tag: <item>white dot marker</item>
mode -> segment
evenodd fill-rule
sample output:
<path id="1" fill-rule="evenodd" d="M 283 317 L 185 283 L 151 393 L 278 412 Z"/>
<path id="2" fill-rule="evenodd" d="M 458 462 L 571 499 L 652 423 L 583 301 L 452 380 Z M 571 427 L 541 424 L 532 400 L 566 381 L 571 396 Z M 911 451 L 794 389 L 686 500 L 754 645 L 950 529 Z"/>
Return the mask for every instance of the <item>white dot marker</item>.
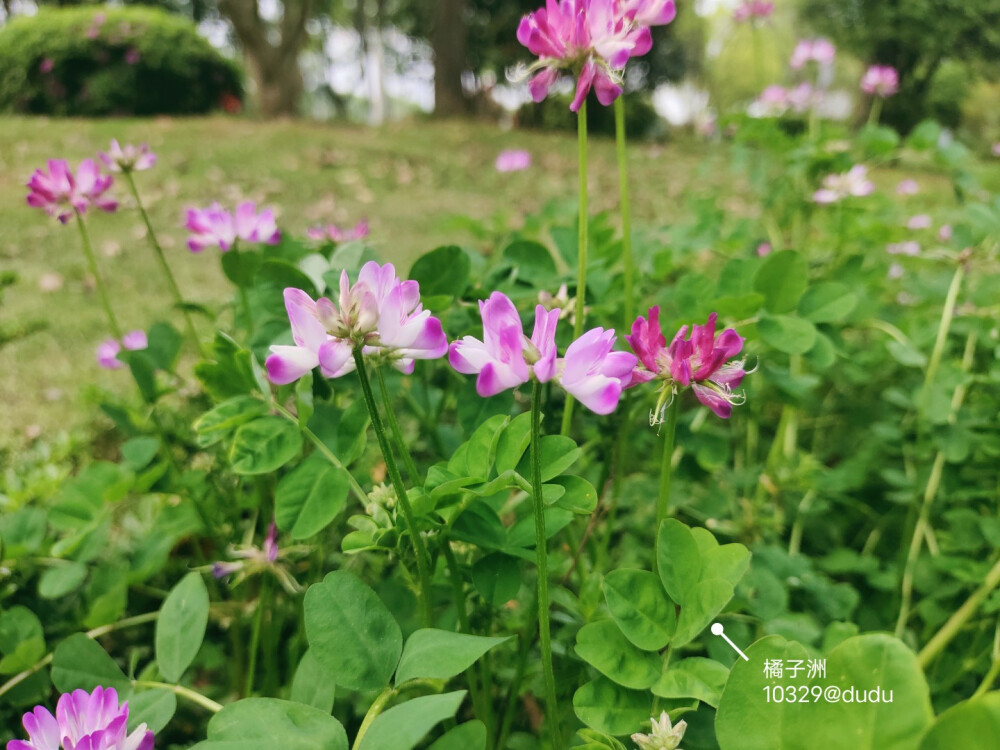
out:
<path id="1" fill-rule="evenodd" d="M 743 660 L 749 662 L 749 658 L 747 656 L 724 632 L 724 627 L 721 623 L 717 622 L 712 624 L 711 631 L 713 635 L 720 636 L 736 651 Z"/>

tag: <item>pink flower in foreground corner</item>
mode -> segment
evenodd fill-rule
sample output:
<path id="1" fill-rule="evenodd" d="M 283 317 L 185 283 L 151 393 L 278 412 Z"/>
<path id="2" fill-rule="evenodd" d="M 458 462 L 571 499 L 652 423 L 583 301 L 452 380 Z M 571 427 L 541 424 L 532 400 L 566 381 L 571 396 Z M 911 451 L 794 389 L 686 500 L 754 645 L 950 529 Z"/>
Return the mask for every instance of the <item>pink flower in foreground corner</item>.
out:
<path id="1" fill-rule="evenodd" d="M 656 406 L 651 415 L 651 425 L 663 421 L 664 411 L 680 389 L 690 386 L 698 400 L 721 418 L 729 418 L 733 406 L 743 402 L 743 396 L 734 392 L 747 373 L 744 359 L 734 359 L 742 349 L 744 341 L 733 328 L 726 328 L 719 336 L 715 334 L 717 314 L 712 312 L 706 324 L 693 326 L 690 339 L 686 339 L 688 326 L 682 326 L 668 347 L 659 322 L 659 306 L 649 309 L 648 319 L 641 316 L 633 323 L 632 332 L 626 339 L 638 357 L 640 365 L 633 374 L 633 382 L 646 382 L 656 379 L 662 380 L 661 390 Z"/>
<path id="2" fill-rule="evenodd" d="M 142 350 L 148 348 L 148 340 L 145 331 L 135 330 L 125 334 L 120 342 L 114 339 L 108 339 L 100 343 L 96 350 L 96 357 L 99 365 L 107 369 L 120 369 L 124 363 L 116 357 L 123 347 L 127 350 Z"/>
<path id="3" fill-rule="evenodd" d="M 30 191 L 26 200 L 30 206 L 43 209 L 51 216 L 55 216 L 64 224 L 72 217 L 74 212 L 83 213 L 92 205 L 109 212 L 116 210 L 118 201 L 104 195 L 114 182 L 110 175 L 102 175 L 98 166 L 92 159 L 83 160 L 74 175 L 67 161 L 62 159 L 48 160 L 47 169 L 38 169 L 32 175 L 27 185 Z"/>
<path id="4" fill-rule="evenodd" d="M 353 241 L 365 238 L 369 235 L 370 229 L 366 220 L 360 220 L 354 227 L 345 229 L 332 224 L 325 226 L 314 227 L 307 230 L 307 235 L 310 239 L 318 241 L 327 241 L 339 244 L 340 243 Z"/>
<path id="5" fill-rule="evenodd" d="M 898 92 L 899 84 L 899 78 L 896 69 L 890 66 L 874 65 L 867 69 L 860 82 L 860 88 L 865 93 L 883 98 L 894 95 Z"/>
<path id="6" fill-rule="evenodd" d="M 137 146 L 132 144 L 120 145 L 117 140 L 112 139 L 108 152 L 99 154 L 101 159 L 109 170 L 113 172 L 127 172 L 148 170 L 156 164 L 157 156 L 151 152 L 150 147 L 144 143 Z"/>
<path id="7" fill-rule="evenodd" d="M 502 173 L 526 170 L 531 166 L 531 156 L 529 152 L 525 150 L 503 150 L 497 157 L 495 163 L 495 170 Z"/>
<path id="8" fill-rule="evenodd" d="M 592 411 L 599 414 L 608 414 L 616 408 L 622 391 L 629 383 L 637 359 L 628 353 L 611 351 L 616 337 L 614 331 L 595 328 L 585 333 L 568 347 L 564 358 L 557 358 L 555 335 L 560 313 L 559 309 L 547 310 L 541 305 L 536 306 L 534 330 L 530 338 L 524 335 L 521 319 L 511 300 L 501 292 L 495 292 L 486 300 L 480 302 L 484 334 L 482 342 L 471 335 L 452 343 L 449 358 L 451 366 L 462 374 L 477 374 L 477 392 L 485 398 L 535 379 L 542 383 L 553 380 Z"/>
<path id="9" fill-rule="evenodd" d="M 223 209 L 217 202 L 205 209 L 188 209 L 186 218 L 185 227 L 192 233 L 188 240 L 188 245 L 192 252 L 202 252 L 206 247 L 217 246 L 224 252 L 230 250 L 238 240 L 254 243 L 277 244 L 280 240 L 280 232 L 276 225 L 273 210 L 267 209 L 257 212 L 256 204 L 252 202 L 243 202 L 236 207 L 235 212 L 231 213 Z"/>
<path id="10" fill-rule="evenodd" d="M 112 688 L 96 687 L 92 693 L 81 690 L 61 695 L 58 701 L 55 717 L 42 705 L 23 715 L 22 723 L 28 735 L 28 741 L 16 740 L 8 742 L 6 750 L 152 750 L 155 736 L 142 724 L 132 733 L 128 735 L 127 726 L 129 712 L 127 702 L 119 704 L 117 692 Z"/>
<path id="11" fill-rule="evenodd" d="M 838 202 L 848 197 L 863 197 L 871 194 L 874 190 L 874 185 L 867 177 L 867 168 L 862 165 L 856 165 L 845 173 L 827 175 L 822 182 L 822 188 L 816 191 L 813 196 L 813 201 L 820 204 L 829 204 Z"/>
<path id="12" fill-rule="evenodd" d="M 265 364 L 271 382 L 281 385 L 293 382 L 318 366 L 325 377 L 337 378 L 354 370 L 353 350 L 360 346 L 365 356 L 382 358 L 404 373 L 412 373 L 416 359 L 436 359 L 447 353 L 448 344 L 439 320 L 423 309 L 419 299 L 418 282 L 399 280 L 392 264 L 380 265 L 372 261 L 362 266 L 357 283 L 351 286 L 346 270 L 342 273 L 338 306 L 326 297 L 315 301 L 304 291 L 292 288 L 285 289 L 284 296 L 295 346 L 274 345 Z"/>

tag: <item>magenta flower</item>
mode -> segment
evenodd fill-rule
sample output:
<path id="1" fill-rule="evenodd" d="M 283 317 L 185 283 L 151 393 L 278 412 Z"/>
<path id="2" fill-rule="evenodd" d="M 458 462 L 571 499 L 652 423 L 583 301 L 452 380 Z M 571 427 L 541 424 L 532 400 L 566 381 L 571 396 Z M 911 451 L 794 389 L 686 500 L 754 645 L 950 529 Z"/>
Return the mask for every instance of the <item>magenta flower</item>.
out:
<path id="1" fill-rule="evenodd" d="M 898 92 L 899 84 L 898 72 L 892 66 L 872 65 L 867 70 L 860 81 L 860 88 L 864 93 L 884 98 L 894 95 Z"/>
<path id="2" fill-rule="evenodd" d="M 135 47 L 131 47 L 126 53 L 124 57 L 125 63 L 131 66 L 136 65 L 140 61 L 141 57 L 140 52 Z"/>
<path id="3" fill-rule="evenodd" d="M 816 89 L 808 82 L 803 82 L 788 90 L 786 94 L 786 100 L 787 104 L 794 112 L 799 113 L 805 112 L 818 103 L 822 95 L 820 91 Z"/>
<path id="4" fill-rule="evenodd" d="M 39 66 L 39 71 L 44 74 L 48 74 L 54 69 L 55 65 L 54 60 L 50 58 L 44 58 L 41 62 Z"/>
<path id="5" fill-rule="evenodd" d="M 651 35 L 648 27 L 637 24 L 634 19 L 640 12 L 644 15 L 661 13 L 662 0 L 656 3 L 646 0 L 629 3 L 629 10 L 615 0 L 547 0 L 546 5 L 522 18 L 517 31 L 517 40 L 540 59 L 528 69 L 536 73 L 529 83 L 529 90 L 535 102 L 543 101 L 562 70 L 568 70 L 577 77 L 576 93 L 569 109 L 578 111 L 592 87 L 600 103 L 608 107 L 621 93 L 620 71 L 631 56 L 643 56 L 652 47 Z"/>
<path id="6" fill-rule="evenodd" d="M 822 187 L 813 194 L 813 201 L 820 204 L 829 204 L 838 202 L 848 197 L 863 197 L 871 194 L 874 190 L 874 184 L 867 179 L 867 168 L 862 165 L 855 165 L 847 173 L 827 175 L 823 180 Z"/>
<path id="7" fill-rule="evenodd" d="M 690 386 L 698 400 L 721 418 L 729 418 L 733 406 L 743 402 L 743 396 L 734 392 L 748 372 L 744 368 L 745 359 L 734 359 L 742 349 L 744 341 L 733 328 L 726 328 L 719 336 L 715 335 L 717 313 L 712 313 L 704 326 L 694 325 L 687 340 L 688 326 L 682 326 L 668 347 L 659 322 L 659 306 L 649 309 L 648 319 L 641 316 L 633 323 L 632 332 L 626 339 L 638 357 L 640 365 L 633 373 L 633 384 L 659 379 L 662 383 L 656 407 L 651 414 L 651 424 L 661 422 L 666 408 L 680 389 Z"/>
<path id="8" fill-rule="evenodd" d="M 504 150 L 496 157 L 495 166 L 496 171 L 502 173 L 518 171 L 528 169 L 531 165 L 531 156 L 529 152 L 525 150 Z"/>
<path id="9" fill-rule="evenodd" d="M 280 548 L 277 542 L 278 532 L 273 519 L 261 548 L 251 544 L 231 547 L 227 551 L 231 560 L 216 561 L 211 567 L 212 576 L 219 580 L 232 576 L 229 582 L 233 588 L 252 576 L 266 572 L 274 575 L 285 590 L 292 595 L 301 593 L 302 587 L 296 580 L 286 562 L 288 558 L 299 556 L 309 549 L 305 547 L 292 547 Z"/>
<path id="10" fill-rule="evenodd" d="M 939 240 L 943 242 L 947 242 L 952 238 L 953 234 L 953 227 L 949 224 L 945 224 L 940 227 L 937 235 Z"/>
<path id="11" fill-rule="evenodd" d="M 148 348 L 148 340 L 145 330 L 134 330 L 123 335 L 121 342 L 114 339 L 107 339 L 99 344 L 96 351 L 96 357 L 99 365 L 107 369 L 119 369 L 124 365 L 117 357 L 122 348 L 129 350 L 142 350 Z"/>
<path id="12" fill-rule="evenodd" d="M 84 214 L 89 207 L 94 206 L 109 212 L 116 210 L 118 201 L 104 195 L 114 182 L 110 175 L 102 175 L 98 166 L 92 159 L 83 160 L 74 175 L 66 160 L 54 159 L 47 162 L 47 170 L 37 169 L 27 184 L 30 191 L 26 200 L 30 206 L 43 209 L 51 216 L 55 216 L 64 224 L 76 213 Z"/>
<path id="13" fill-rule="evenodd" d="M 912 216 L 908 221 L 906 225 L 909 230 L 921 230 L 930 228 L 932 224 L 932 220 L 930 216 L 926 214 L 920 214 Z"/>
<path id="14" fill-rule="evenodd" d="M 101 159 L 109 170 L 113 172 L 127 172 L 148 170 L 156 164 L 157 156 L 152 152 L 147 144 L 143 143 L 138 146 L 127 144 L 123 147 L 119 145 L 118 140 L 112 139 L 108 153 L 99 153 Z"/>
<path id="15" fill-rule="evenodd" d="M 667 25 L 673 21 L 676 16 L 676 5 L 674 0 L 621 0 L 621 8 L 628 20 L 637 25 L 647 27 Z"/>
<path id="16" fill-rule="evenodd" d="M 307 230 L 307 235 L 310 239 L 318 241 L 329 241 L 337 244 L 362 239 L 368 236 L 370 232 L 369 226 L 366 220 L 360 220 L 354 227 L 345 229 L 336 226 L 332 224 L 325 226 L 314 227 Z"/>
<path id="17" fill-rule="evenodd" d="M 477 393 L 486 398 L 534 379 L 543 383 L 554 379 L 561 387 L 595 413 L 608 414 L 616 408 L 622 391 L 630 382 L 636 359 L 629 353 L 611 351 L 616 337 L 614 331 L 594 328 L 569 345 L 563 358 L 557 358 L 555 336 L 560 313 L 559 309 L 547 310 L 541 305 L 536 306 L 534 328 L 530 339 L 524 335 L 521 319 L 511 300 L 501 292 L 495 292 L 486 300 L 480 302 L 484 334 L 482 342 L 471 335 L 451 344 L 449 360 L 454 369 L 463 374 L 477 374 Z"/>
<path id="18" fill-rule="evenodd" d="M 295 346 L 273 346 L 265 364 L 270 381 L 279 385 L 291 383 L 319 365 L 324 377 L 337 378 L 355 369 L 353 350 L 360 346 L 364 355 L 385 360 L 407 375 L 413 371 L 416 359 L 432 359 L 441 357 L 447 352 L 448 344 L 439 319 L 423 309 L 419 299 L 418 282 L 399 280 L 391 263 L 380 266 L 372 260 L 361 269 L 357 283 L 350 285 L 346 270 L 341 275 L 339 305 L 324 297 L 314 302 L 303 290 L 288 288 L 284 294 Z"/>
<path id="19" fill-rule="evenodd" d="M 772 253 L 772 247 L 771 243 L 767 242 L 763 242 L 758 245 L 756 249 L 756 253 L 758 257 L 765 257 Z"/>
<path id="20" fill-rule="evenodd" d="M 831 65 L 835 56 L 835 48 L 831 42 L 824 38 L 800 40 L 793 52 L 789 63 L 791 68 L 799 70 L 805 67 L 807 63 L 814 62 L 820 65 Z"/>
<path id="21" fill-rule="evenodd" d="M 746 0 L 734 10 L 732 16 L 735 23 L 742 23 L 749 20 L 754 22 L 760 19 L 765 19 L 771 16 L 774 10 L 774 3 L 763 0 Z"/>
<path id="22" fill-rule="evenodd" d="M 58 701 L 55 718 L 44 706 L 37 706 L 22 718 L 23 727 L 28 734 L 28 741 L 13 740 L 7 743 L 7 750 L 152 750 L 155 736 L 142 724 L 131 734 L 127 733 L 128 702 L 119 704 L 117 692 L 112 688 L 96 687 L 92 693 L 80 690 L 61 695 Z"/>
<path id="23" fill-rule="evenodd" d="M 914 179 L 904 179 L 898 183 L 896 190 L 897 194 L 902 196 L 905 195 L 913 195 L 919 193 L 919 185 Z"/>
<path id="24" fill-rule="evenodd" d="M 205 209 L 188 209 L 185 226 L 192 234 L 188 240 L 188 245 L 192 252 L 200 252 L 210 246 L 217 246 L 224 252 L 230 250 L 238 240 L 252 243 L 277 244 L 280 240 L 280 232 L 276 225 L 273 210 L 267 209 L 257 212 L 256 204 L 252 202 L 243 202 L 237 206 L 234 214 L 224 210 L 217 202 Z"/>

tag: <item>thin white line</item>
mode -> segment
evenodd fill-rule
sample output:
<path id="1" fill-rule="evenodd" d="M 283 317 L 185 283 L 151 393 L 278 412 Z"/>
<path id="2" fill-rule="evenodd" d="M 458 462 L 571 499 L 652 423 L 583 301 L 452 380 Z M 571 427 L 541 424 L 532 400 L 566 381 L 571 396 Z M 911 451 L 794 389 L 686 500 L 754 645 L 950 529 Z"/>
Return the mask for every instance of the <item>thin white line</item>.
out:
<path id="1" fill-rule="evenodd" d="M 720 633 L 721 637 L 746 661 L 749 662 L 749 660 L 745 653 L 724 633 Z"/>

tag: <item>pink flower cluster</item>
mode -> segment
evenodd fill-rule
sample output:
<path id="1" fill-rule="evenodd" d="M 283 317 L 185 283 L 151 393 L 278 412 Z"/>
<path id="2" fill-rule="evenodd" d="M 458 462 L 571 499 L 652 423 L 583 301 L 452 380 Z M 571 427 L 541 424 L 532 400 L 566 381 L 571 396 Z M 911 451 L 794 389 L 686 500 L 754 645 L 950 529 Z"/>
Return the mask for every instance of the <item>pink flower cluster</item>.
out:
<path id="1" fill-rule="evenodd" d="M 224 252 L 230 250 L 238 240 L 253 243 L 277 244 L 280 240 L 280 232 L 276 226 L 274 214 L 270 208 L 258 212 L 256 204 L 252 202 L 243 202 L 236 207 L 235 212 L 229 212 L 216 203 L 204 209 L 188 209 L 185 226 L 191 233 L 187 243 L 192 252 L 202 252 L 206 247 L 217 246 Z"/>
<path id="2" fill-rule="evenodd" d="M 766 19 L 772 15 L 775 7 L 774 3 L 766 0 L 747 0 L 735 8 L 732 15 L 733 19 L 736 23 L 742 23 L 749 20 Z"/>
<path id="3" fill-rule="evenodd" d="M 525 150 L 515 150 L 514 149 L 501 151 L 497 157 L 495 163 L 495 170 L 502 173 L 526 170 L 531 166 L 531 156 L 529 152 Z"/>
<path id="4" fill-rule="evenodd" d="M 99 155 L 101 159 L 109 170 L 113 172 L 123 172 L 142 171 L 150 169 L 156 164 L 157 156 L 151 152 L 150 147 L 144 143 L 137 146 L 130 144 L 121 146 L 116 139 L 112 139 L 108 152 Z"/>
<path id="5" fill-rule="evenodd" d="M 112 688 L 97 687 L 91 694 L 80 689 L 60 696 L 54 717 L 45 707 L 38 706 L 23 716 L 22 723 L 29 740 L 13 740 L 7 743 L 7 750 L 153 750 L 154 736 L 143 723 L 129 735 L 127 728 L 129 712 L 127 702 L 119 704 L 117 692 Z"/>
<path id="6" fill-rule="evenodd" d="M 529 69 L 535 73 L 528 84 L 533 100 L 538 102 L 544 99 L 562 70 L 569 70 L 577 79 L 576 92 L 570 107 L 571 111 L 578 111 L 592 87 L 601 105 L 610 105 L 622 92 L 620 72 L 630 58 L 645 55 L 652 46 L 650 26 L 669 24 L 676 14 L 675 0 L 546 0 L 545 6 L 523 17 L 517 31 L 517 40 L 540 59 Z"/>
<path id="7" fill-rule="evenodd" d="M 835 203 L 850 197 L 863 197 L 871 194 L 874 190 L 874 185 L 867 177 L 867 168 L 862 165 L 855 165 L 847 173 L 826 175 L 822 182 L 822 188 L 816 191 L 813 196 L 814 203 L 827 204 Z"/>
<path id="8" fill-rule="evenodd" d="M 415 359 L 434 359 L 445 355 L 448 345 L 440 321 L 421 307 L 418 282 L 399 280 L 392 264 L 380 265 L 371 260 L 362 267 L 356 283 L 351 286 L 346 270 L 341 274 L 339 305 L 324 297 L 315 301 L 303 290 L 288 287 L 283 293 L 291 326 L 294 345 L 274 345 L 265 363 L 270 381 L 281 386 L 293 382 L 318 366 L 325 377 L 336 378 L 355 370 L 354 347 L 361 347 L 363 355 L 384 358 L 404 373 L 412 373 Z"/>
<path id="9" fill-rule="evenodd" d="M 835 47 L 830 41 L 824 38 L 799 40 L 790 59 L 790 67 L 795 70 L 801 70 L 810 62 L 814 62 L 820 65 L 831 65 L 835 57 Z"/>
<path id="10" fill-rule="evenodd" d="M 84 159 L 74 174 L 65 159 L 48 160 L 47 169 L 37 169 L 26 184 L 30 191 L 27 197 L 27 205 L 45 210 L 51 216 L 56 216 L 64 225 L 75 213 L 83 214 L 92 206 L 111 212 L 117 209 L 117 200 L 105 195 L 113 183 L 112 176 L 102 174 L 98 165 L 93 159 Z"/>
<path id="11" fill-rule="evenodd" d="M 99 365 L 107 369 L 118 369 L 123 367 L 123 362 L 117 358 L 123 348 L 130 351 L 143 350 L 148 348 L 148 339 L 145 331 L 139 330 L 134 330 L 123 335 L 121 342 L 115 339 L 110 338 L 100 343 L 96 350 L 96 358 Z"/>
<path id="12" fill-rule="evenodd" d="M 804 82 L 788 89 L 779 85 L 771 85 L 765 88 L 755 103 L 756 116 L 778 116 L 790 110 L 796 113 L 805 112 L 815 105 L 821 94 L 808 82 Z"/>
<path id="13" fill-rule="evenodd" d="M 729 418 L 733 406 L 743 402 L 743 396 L 734 392 L 748 372 L 744 368 L 745 360 L 735 358 L 742 350 L 744 339 L 731 327 L 716 336 L 717 313 L 711 313 L 706 324 L 693 326 L 688 339 L 688 326 L 682 326 L 668 346 L 659 322 L 659 307 L 652 307 L 648 313 L 648 319 L 641 316 L 634 322 L 631 335 L 625 337 L 642 364 L 633 375 L 635 381 L 645 382 L 659 378 L 663 383 L 660 397 L 651 421 L 662 421 L 664 410 L 680 388 L 691 387 L 697 399 L 721 418 Z"/>
<path id="14" fill-rule="evenodd" d="M 860 88 L 864 93 L 884 98 L 890 97 L 898 92 L 899 84 L 898 72 L 892 66 L 874 65 L 868 68 L 861 79 Z"/>
<path id="15" fill-rule="evenodd" d="M 541 305 L 537 305 L 533 332 L 530 338 L 524 335 L 521 319 L 511 300 L 501 292 L 493 292 L 487 300 L 479 302 L 483 328 L 483 341 L 467 335 L 450 346 L 449 361 L 453 368 L 462 374 L 477 374 L 477 391 L 481 396 L 488 397 L 535 379 L 540 382 L 554 381 L 588 408 L 598 414 L 609 414 L 616 408 L 622 392 L 631 382 L 636 359 L 633 355 L 612 350 L 616 338 L 615 331 L 596 328 L 589 330 L 568 346 L 564 357 L 558 358 L 555 339 L 560 309 L 547 310 Z"/>
<path id="16" fill-rule="evenodd" d="M 369 235 L 370 229 L 367 220 L 360 220 L 354 227 L 348 228 L 342 228 L 332 224 L 324 226 L 314 227 L 307 230 L 307 235 L 310 239 L 323 242 L 328 241 L 337 244 L 363 239 Z"/>

